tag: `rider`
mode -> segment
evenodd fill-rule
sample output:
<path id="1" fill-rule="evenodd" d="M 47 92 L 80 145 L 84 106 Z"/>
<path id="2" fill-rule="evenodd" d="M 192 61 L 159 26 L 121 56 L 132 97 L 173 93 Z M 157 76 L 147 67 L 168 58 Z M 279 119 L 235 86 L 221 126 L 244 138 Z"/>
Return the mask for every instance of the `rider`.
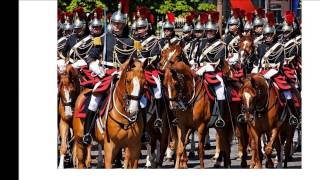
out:
<path id="1" fill-rule="evenodd" d="M 148 71 L 154 72 L 151 77 L 154 81 L 156 85 L 152 85 L 152 93 L 155 101 L 156 109 L 156 119 L 154 123 L 155 127 L 160 127 L 162 123 L 161 116 L 163 112 L 161 102 L 162 97 L 161 86 L 161 82 L 160 77 L 157 70 L 158 66 L 159 57 L 161 49 L 158 39 L 153 35 L 151 33 L 147 17 L 150 17 L 150 15 L 144 12 L 140 14 L 143 10 L 138 8 L 137 13 L 137 19 L 135 23 L 136 25 L 136 33 L 134 37 L 132 37 L 134 42 L 135 48 L 137 50 L 138 58 L 144 59 L 148 61 L 148 69 L 145 69 L 145 72 Z M 147 122 L 146 109 L 142 109 L 142 113 L 145 123 Z M 143 135 L 143 140 L 148 141 L 148 135 L 146 130 Z M 151 85 L 150 83 L 147 84 Z"/>
<path id="2" fill-rule="evenodd" d="M 168 13 L 167 16 L 167 20 L 164 24 L 163 26 L 164 36 L 165 37 L 161 38 L 159 42 L 161 47 L 161 51 L 162 51 L 169 47 L 170 44 L 173 44 L 179 41 L 179 39 L 175 34 L 174 16 L 174 14 L 172 13 Z"/>
<path id="3" fill-rule="evenodd" d="M 282 44 L 275 38 L 276 32 L 274 25 L 274 21 L 275 22 L 273 13 L 267 13 L 267 19 L 268 21 L 265 26 L 263 30 L 263 35 L 264 39 L 262 44 L 259 45 L 257 50 L 258 54 L 257 60 L 254 64 L 254 69 L 253 67 L 252 73 L 258 73 L 258 72 L 262 73 L 264 77 L 268 82 L 272 79 L 278 75 L 283 76 L 282 70 L 284 63 L 284 48 Z M 297 122 L 297 117 L 296 119 L 297 114 L 292 97 L 291 89 L 287 90 L 282 90 L 283 94 L 286 100 L 290 111 L 291 111 L 290 116 L 289 122 Z"/>
<path id="4" fill-rule="evenodd" d="M 206 38 L 203 39 L 200 47 L 201 53 L 199 53 L 199 57 L 195 59 L 197 59 L 197 64 L 201 65 L 196 71 L 197 76 L 203 76 L 205 72 L 215 72 L 217 79 L 221 82 L 217 85 L 213 85 L 212 90 L 215 92 L 218 104 L 218 108 L 219 118 L 215 119 L 214 124 L 218 127 L 224 127 L 225 123 L 222 118 L 224 115 L 224 108 L 223 110 L 225 99 L 226 101 L 225 94 L 225 84 L 222 75 L 220 75 L 224 64 L 226 49 L 225 43 L 220 39 L 217 22 L 211 22 L 211 14 L 209 14 L 208 21 L 205 26 L 205 30 Z"/>
<path id="5" fill-rule="evenodd" d="M 240 36 L 239 34 L 239 30 L 240 22 L 239 15 L 237 11 L 233 10 L 233 14 L 232 15 L 229 19 L 227 23 L 228 25 L 228 31 L 224 38 L 224 39 L 225 44 L 226 42 L 228 54 L 227 52 L 228 59 L 229 58 L 239 59 L 237 57 L 238 53 Z"/>
<path id="6" fill-rule="evenodd" d="M 95 46 L 89 52 L 87 60 L 87 64 L 89 65 L 89 69 L 100 78 L 103 78 L 105 75 L 105 68 L 112 69 L 117 68 L 129 58 L 130 54 L 124 53 L 124 51 L 133 51 L 133 45 L 132 41 L 128 36 L 128 32 L 125 32 L 126 28 L 126 20 L 125 16 L 121 12 L 121 5 L 119 5 L 118 10 L 112 14 L 111 21 L 111 32 L 105 33 L 108 43 L 104 44 L 98 41 L 93 45 Z M 102 94 L 93 92 L 91 97 L 87 111 L 87 115 L 84 124 L 84 131 L 83 144 L 90 144 L 92 139 L 90 133 L 91 127 L 95 113 L 98 107 L 102 97 Z M 100 63 L 99 61 L 101 54 L 105 54 L 104 60 Z M 113 75 L 113 81 L 118 77 L 117 71 L 111 75 Z M 103 52 L 104 45 L 106 46 L 105 49 L 106 51 Z M 100 84 L 97 83 L 94 88 L 94 89 Z"/>
<path id="7" fill-rule="evenodd" d="M 199 16 L 198 19 L 198 21 L 195 26 L 193 31 L 194 33 L 194 38 L 191 42 L 190 49 L 189 58 L 189 63 L 192 67 L 194 69 L 198 67 L 197 61 L 198 62 L 197 58 L 199 57 L 199 53 L 201 52 L 200 47 L 202 43 L 202 39 L 204 35 L 204 23 L 206 22 L 201 22 L 201 16 Z"/>
<path id="8" fill-rule="evenodd" d="M 265 18 L 264 20 L 265 14 L 264 9 L 260 8 L 258 10 L 257 8 L 256 17 L 254 18 L 253 25 L 254 30 L 253 34 L 254 42 L 255 49 L 257 49 L 258 45 L 261 44 L 263 37 L 263 27 L 265 23 Z"/>
<path id="9" fill-rule="evenodd" d="M 193 28 L 191 23 L 186 22 L 183 27 L 182 30 L 183 34 L 182 35 L 181 40 L 183 43 L 182 42 L 183 46 L 184 44 L 183 51 L 186 57 L 189 57 L 191 50 L 191 43 L 194 37 L 193 32 Z"/>

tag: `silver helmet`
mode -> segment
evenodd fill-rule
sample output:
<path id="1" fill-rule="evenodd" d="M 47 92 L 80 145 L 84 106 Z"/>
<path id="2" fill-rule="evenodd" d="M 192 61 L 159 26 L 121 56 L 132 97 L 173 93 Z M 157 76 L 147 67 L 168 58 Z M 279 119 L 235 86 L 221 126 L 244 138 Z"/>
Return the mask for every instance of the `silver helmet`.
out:
<path id="1" fill-rule="evenodd" d="M 265 22 L 264 21 L 264 20 L 259 17 L 256 17 L 253 22 L 253 26 L 255 27 L 256 26 L 263 26 Z"/>
<path id="2" fill-rule="evenodd" d="M 293 31 L 293 27 L 285 22 L 284 22 L 282 27 L 282 31 L 285 32 L 289 32 Z"/>
<path id="3" fill-rule="evenodd" d="M 168 20 L 164 23 L 163 28 L 166 29 L 174 29 L 175 28 L 174 24 L 170 23 Z"/>
<path id="4" fill-rule="evenodd" d="M 239 18 L 235 18 L 234 16 L 231 16 L 231 18 L 229 18 L 227 23 L 229 24 L 227 25 L 239 25 L 240 23 L 240 22 Z"/>
<path id="5" fill-rule="evenodd" d="M 110 22 L 107 26 L 107 31 L 106 29 L 107 33 L 111 33 L 112 31 L 112 27 Z"/>
<path id="6" fill-rule="evenodd" d="M 276 31 L 274 27 L 269 25 L 270 24 L 266 24 L 264 27 L 263 32 L 263 34 L 275 34 Z"/>
<path id="7" fill-rule="evenodd" d="M 136 24 L 135 17 L 133 17 L 132 21 L 131 30 L 135 31 L 136 29 Z"/>
<path id="8" fill-rule="evenodd" d="M 85 22 L 81 20 L 80 19 L 78 15 L 78 13 L 76 13 L 75 16 L 73 26 L 74 29 L 80 28 L 84 28 L 83 27 L 85 24 Z"/>
<path id="9" fill-rule="evenodd" d="M 202 25 L 200 21 L 198 21 L 194 28 L 195 31 L 204 30 L 204 26 Z"/>
<path id="10" fill-rule="evenodd" d="M 246 22 L 244 26 L 244 31 L 249 31 L 253 29 L 253 27 L 252 23 L 248 22 Z"/>
<path id="11" fill-rule="evenodd" d="M 143 19 L 140 15 L 140 13 L 138 10 L 137 14 L 138 20 L 137 18 L 136 24 L 136 28 L 147 27 L 148 25 L 148 20 L 147 19 Z"/>
<path id="12" fill-rule="evenodd" d="M 69 30 L 73 30 L 73 28 L 72 24 L 71 24 L 68 16 L 66 16 L 65 19 L 65 21 L 63 25 L 63 30 L 65 31 Z"/>
<path id="13" fill-rule="evenodd" d="M 102 26 L 102 22 L 100 18 L 99 20 L 97 17 L 97 13 L 94 13 L 94 18 L 91 23 L 91 26 Z"/>
<path id="14" fill-rule="evenodd" d="M 206 25 L 205 26 L 205 30 L 208 30 L 206 31 L 210 30 L 217 31 L 218 29 L 217 24 L 216 23 L 212 23 L 211 19 L 211 15 L 209 13 L 208 20 L 208 21 Z"/>
<path id="15" fill-rule="evenodd" d="M 117 22 L 125 24 L 127 19 L 125 15 L 121 13 L 121 3 L 119 3 L 118 6 L 118 11 L 117 11 L 113 13 L 111 18 L 111 22 Z"/>
<path id="16" fill-rule="evenodd" d="M 182 31 L 185 33 L 193 31 L 192 30 L 192 26 L 187 24 L 188 23 L 185 23 L 182 29 Z"/>

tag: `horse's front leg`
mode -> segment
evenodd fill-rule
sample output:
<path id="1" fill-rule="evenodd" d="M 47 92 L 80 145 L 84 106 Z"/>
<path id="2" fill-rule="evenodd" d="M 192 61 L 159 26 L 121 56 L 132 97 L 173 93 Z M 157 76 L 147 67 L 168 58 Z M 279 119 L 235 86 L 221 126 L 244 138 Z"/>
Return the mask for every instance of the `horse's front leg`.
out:
<path id="1" fill-rule="evenodd" d="M 267 168 L 272 168 L 274 167 L 271 157 L 272 152 L 273 148 L 273 144 L 276 139 L 276 138 L 280 138 L 278 136 L 278 128 L 273 128 L 271 133 L 271 137 L 270 140 L 265 147 L 265 153 L 267 160 L 266 164 Z"/>
<path id="2" fill-rule="evenodd" d="M 177 141 L 176 156 L 176 160 L 175 167 L 176 169 L 181 168 L 181 161 L 182 155 L 184 151 L 184 144 L 185 136 L 184 131 L 185 131 L 183 127 L 180 127 L 178 124 L 177 131 L 177 137 L 178 137 Z"/>
<path id="3" fill-rule="evenodd" d="M 251 150 L 252 155 L 250 168 L 262 168 L 262 166 L 259 155 L 259 147 L 260 137 L 261 135 L 257 133 L 255 129 L 250 125 L 249 124 L 249 129 L 251 149 L 252 151 Z"/>
<path id="4" fill-rule="evenodd" d="M 67 121 L 66 123 L 66 120 L 62 118 L 60 120 L 59 126 L 59 130 L 61 138 L 60 153 L 60 158 L 59 167 L 57 168 L 63 169 L 64 167 L 64 158 L 67 151 L 67 140 L 69 129 L 69 125 Z"/>
<path id="5" fill-rule="evenodd" d="M 110 169 L 112 168 L 112 163 L 118 152 L 120 148 L 117 146 L 116 146 L 114 142 L 110 139 L 110 142 L 108 142 L 106 137 L 105 136 L 104 145 L 104 154 L 105 168 Z"/>
<path id="6" fill-rule="evenodd" d="M 200 163 L 200 168 L 204 168 L 204 147 L 206 132 L 205 128 L 205 124 L 203 123 L 198 127 L 197 132 L 198 130 L 198 141 L 199 139 L 198 147 L 198 151 Z"/>

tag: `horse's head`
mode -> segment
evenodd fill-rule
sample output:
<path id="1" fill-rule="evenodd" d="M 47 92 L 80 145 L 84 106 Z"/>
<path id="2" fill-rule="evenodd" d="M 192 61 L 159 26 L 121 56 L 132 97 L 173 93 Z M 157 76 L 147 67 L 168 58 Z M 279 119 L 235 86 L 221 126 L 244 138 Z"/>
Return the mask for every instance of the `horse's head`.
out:
<path id="1" fill-rule="evenodd" d="M 137 59 L 129 59 L 121 68 L 121 76 L 119 81 L 120 84 L 117 90 L 121 93 L 122 97 L 119 97 L 124 100 L 125 108 L 126 113 L 128 113 L 130 117 L 135 116 L 138 114 L 139 108 L 139 101 L 143 94 L 144 85 L 145 83 L 144 68 L 146 65 L 146 61 L 143 62 Z"/>
<path id="2" fill-rule="evenodd" d="M 250 36 L 243 36 L 243 38 L 242 36 L 240 40 L 239 51 L 239 57 L 241 64 L 246 64 L 245 60 L 249 57 L 253 54 L 254 50 L 253 38 Z"/>
<path id="3" fill-rule="evenodd" d="M 249 76 L 243 81 L 243 85 L 240 89 L 239 94 L 242 100 L 243 110 L 245 116 L 245 120 L 246 122 L 254 120 L 254 115 L 255 111 L 260 111 L 264 108 L 267 103 L 268 99 L 268 95 L 267 89 L 268 91 L 268 86 L 266 81 L 261 74 L 253 74 Z"/>
<path id="4" fill-rule="evenodd" d="M 184 63 L 183 61 L 180 61 L 176 63 L 170 68 L 166 68 L 164 78 L 164 86 L 167 90 L 167 94 L 170 106 L 169 105 L 170 109 L 185 109 L 184 104 L 189 100 L 191 99 L 194 92 L 194 87 L 193 81 L 194 81 L 192 72 L 189 66 Z"/>
<path id="5" fill-rule="evenodd" d="M 66 69 L 61 73 L 60 72 L 58 76 L 59 86 L 59 95 L 61 99 L 64 106 L 71 106 L 72 103 L 76 101 L 75 100 L 77 95 L 77 76 L 78 78 L 77 72 L 71 65 L 67 65 Z"/>
<path id="6" fill-rule="evenodd" d="M 160 67 L 160 70 L 163 71 L 165 70 L 165 68 L 169 67 L 177 61 L 178 61 L 178 58 L 177 58 L 182 52 L 182 46 L 183 46 L 181 41 L 178 41 L 180 42 L 174 44 L 170 44 L 169 47 L 161 52 L 161 59 L 159 63 Z"/>

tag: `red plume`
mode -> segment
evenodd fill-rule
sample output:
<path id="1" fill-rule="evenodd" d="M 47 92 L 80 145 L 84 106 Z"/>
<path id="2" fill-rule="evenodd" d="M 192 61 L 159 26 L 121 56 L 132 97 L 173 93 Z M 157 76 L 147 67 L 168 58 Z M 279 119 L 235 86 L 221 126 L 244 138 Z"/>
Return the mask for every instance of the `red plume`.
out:
<path id="1" fill-rule="evenodd" d="M 236 18 L 239 18 L 240 16 L 240 9 L 238 8 L 236 8 L 231 11 L 233 11 L 232 15 Z"/>
<path id="2" fill-rule="evenodd" d="M 112 13 L 110 12 L 106 15 L 106 19 L 110 20 L 112 16 Z"/>
<path id="3" fill-rule="evenodd" d="M 242 9 L 240 12 L 240 17 L 243 18 L 245 17 L 246 13 L 246 11 Z"/>
<path id="4" fill-rule="evenodd" d="M 294 15 L 292 11 L 286 11 L 285 17 L 285 21 L 286 21 L 288 25 L 293 25 L 294 19 Z"/>
<path id="5" fill-rule="evenodd" d="M 97 18 L 100 19 L 102 18 L 103 10 L 101 7 L 97 7 L 95 10 L 95 11 L 97 14 Z"/>
<path id="6" fill-rule="evenodd" d="M 275 24 L 275 20 L 274 13 L 272 12 L 270 12 L 266 14 L 268 22 L 269 25 L 272 26 Z"/>
<path id="7" fill-rule="evenodd" d="M 168 21 L 172 24 L 174 24 L 175 21 L 175 17 L 174 13 L 170 12 L 168 14 L 167 12 Z"/>
<path id="8" fill-rule="evenodd" d="M 150 11 L 149 10 L 146 6 L 137 6 L 137 13 L 139 11 L 141 18 L 144 19 L 148 18 L 149 16 Z"/>
<path id="9" fill-rule="evenodd" d="M 82 19 L 86 19 L 86 16 L 83 8 L 82 7 L 78 7 L 74 9 L 73 12 L 74 14 L 77 13 L 79 18 L 79 19 L 84 20 Z"/>
<path id="10" fill-rule="evenodd" d="M 265 16 L 265 12 L 263 8 L 258 8 L 256 11 L 256 15 L 261 18 L 264 18 Z"/>
<path id="11" fill-rule="evenodd" d="M 65 15 L 66 16 L 68 17 L 70 22 L 72 21 L 73 17 L 73 13 L 71 12 L 66 12 Z"/>
<path id="12" fill-rule="evenodd" d="M 208 14 L 204 12 L 200 13 L 200 23 L 203 24 L 207 23 L 208 19 Z"/>
<path id="13" fill-rule="evenodd" d="M 212 20 L 214 23 L 218 23 L 219 19 L 219 12 L 217 11 L 210 11 L 209 13 L 211 16 Z"/>
<path id="14" fill-rule="evenodd" d="M 194 17 L 192 15 L 188 15 L 187 17 L 186 15 L 186 22 L 188 25 L 192 24 Z"/>
<path id="15" fill-rule="evenodd" d="M 253 22 L 253 14 L 252 13 L 248 13 L 247 12 L 246 17 L 247 22 Z"/>
<path id="16" fill-rule="evenodd" d="M 153 24 L 155 23 L 155 19 L 153 14 L 150 13 L 149 16 L 149 21 L 152 25 Z"/>
<path id="17" fill-rule="evenodd" d="M 127 14 L 129 10 L 129 7 L 128 0 L 119 0 L 120 4 L 121 2 L 122 8 L 123 13 Z"/>

